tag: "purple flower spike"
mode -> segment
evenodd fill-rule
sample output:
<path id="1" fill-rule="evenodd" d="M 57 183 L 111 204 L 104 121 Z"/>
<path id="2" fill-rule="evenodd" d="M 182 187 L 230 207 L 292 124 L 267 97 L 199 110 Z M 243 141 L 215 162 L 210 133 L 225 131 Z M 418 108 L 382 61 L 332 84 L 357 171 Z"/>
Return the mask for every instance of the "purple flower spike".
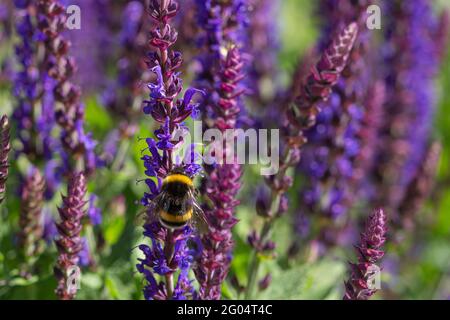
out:
<path id="1" fill-rule="evenodd" d="M 204 102 L 203 120 L 207 127 L 218 129 L 223 132 L 228 129 L 238 128 L 239 119 L 244 111 L 241 99 L 243 93 L 244 63 L 241 52 L 240 32 L 243 30 L 245 15 L 241 14 L 245 4 L 241 1 L 230 1 L 224 2 L 212 1 L 197 1 L 200 25 L 205 31 L 201 41 L 203 54 L 200 58 L 202 69 L 197 78 L 198 85 L 205 87 L 208 95 Z M 241 186 L 240 180 L 242 173 L 242 167 L 237 164 L 223 164 L 228 150 L 223 150 L 222 154 L 214 155 L 221 162 L 204 168 L 208 175 L 204 182 L 204 193 L 211 201 L 211 205 L 204 205 L 205 214 L 210 224 L 209 232 L 201 237 L 203 249 L 198 259 L 198 265 L 194 272 L 200 285 L 199 294 L 200 299 L 216 300 L 221 298 L 221 286 L 228 273 L 231 261 L 234 244 L 231 231 L 238 220 L 235 216 L 236 207 L 239 203 L 237 196 Z"/>
<path id="2" fill-rule="evenodd" d="M 351 271 L 350 281 L 345 282 L 345 290 L 344 300 L 367 300 L 379 289 L 374 286 L 377 283 L 375 278 L 380 276 L 381 269 L 375 264 L 385 255 L 382 247 L 386 241 L 387 223 L 387 218 L 385 212 L 381 209 L 377 209 L 371 214 L 367 220 L 365 229 L 361 236 L 361 243 L 356 247 L 358 256 L 358 263 L 350 263 Z"/>
<path id="3" fill-rule="evenodd" d="M 301 128 L 309 128 L 315 123 L 315 116 L 319 110 L 317 104 L 322 101 L 327 100 L 331 94 L 332 88 L 338 81 L 339 77 L 346 65 L 358 33 L 358 28 L 356 23 L 351 23 L 335 38 L 330 46 L 328 46 L 317 65 L 313 67 L 303 86 L 299 96 L 297 97 L 296 102 L 290 109 L 288 113 L 288 118 L 292 125 Z"/>
<path id="4" fill-rule="evenodd" d="M 205 208 L 205 213 L 210 224 L 209 232 L 202 237 L 203 249 L 198 267 L 195 271 L 196 276 L 201 285 L 199 295 L 201 299 L 218 300 L 221 295 L 221 285 L 227 275 L 231 260 L 231 255 L 234 244 L 231 233 L 231 229 L 238 221 L 235 215 L 235 209 L 239 202 L 236 198 L 241 186 L 240 180 L 242 172 L 239 164 L 219 164 L 208 170 L 208 179 L 206 183 L 206 194 L 212 202 L 212 206 Z M 234 47 L 228 53 L 223 62 L 220 77 L 221 81 L 216 88 L 219 98 L 217 103 L 210 106 L 213 113 L 217 114 L 213 126 L 222 131 L 236 127 L 237 116 L 241 112 L 238 98 L 243 92 L 239 87 L 239 82 L 242 78 L 242 64 L 239 50 Z M 226 149 L 222 155 L 215 155 L 220 158 L 226 154 Z"/>
<path id="5" fill-rule="evenodd" d="M 146 224 L 144 235 L 151 239 L 151 245 L 140 245 L 139 248 L 144 255 L 144 259 L 139 259 L 139 263 L 136 266 L 137 270 L 144 275 L 148 285 L 144 289 L 144 295 L 147 300 L 179 300 L 192 299 L 194 294 L 194 290 L 187 274 L 190 268 L 193 259 L 192 254 L 187 247 L 187 241 L 192 237 L 192 229 L 188 227 L 179 230 L 171 231 L 161 227 L 158 221 L 153 223 Z M 173 293 L 169 292 L 166 285 L 161 281 L 157 281 L 157 276 L 163 276 L 167 279 L 180 268 L 180 273 L 176 284 Z"/>
<path id="6" fill-rule="evenodd" d="M 42 217 L 42 210 L 44 202 L 45 181 L 38 169 L 32 168 L 27 177 L 24 184 L 21 196 L 21 206 L 19 224 L 20 228 L 19 241 L 20 246 L 23 251 L 24 257 L 27 261 L 32 258 L 40 254 L 43 248 L 40 242 L 43 234 Z"/>
<path id="7" fill-rule="evenodd" d="M 57 0 L 40 0 L 37 2 L 38 24 L 41 40 L 45 45 L 47 61 L 45 62 L 48 75 L 55 79 L 54 87 L 53 91 L 56 105 L 55 108 L 55 119 L 62 130 L 60 138 L 62 146 L 67 156 L 69 155 L 67 172 L 77 167 L 78 163 L 82 163 L 88 176 L 93 173 L 95 165 L 93 150 L 94 143 L 89 134 L 85 134 L 83 129 L 84 121 L 84 107 L 80 101 L 81 92 L 79 87 L 71 83 L 76 69 L 76 65 L 74 60 L 69 54 L 70 44 L 62 35 L 65 29 L 66 18 L 65 9 Z"/>
<path id="8" fill-rule="evenodd" d="M 143 244 L 139 246 L 144 256 L 136 266 L 137 270 L 144 275 L 147 283 L 143 290 L 145 298 L 149 300 L 170 300 L 193 299 L 195 295 L 194 290 L 188 275 L 193 260 L 192 253 L 186 244 L 193 238 L 193 230 L 188 226 L 174 230 L 166 228 L 152 218 L 155 209 L 153 201 L 160 193 L 161 181 L 176 167 L 183 168 L 184 172 L 192 178 L 199 172 L 199 166 L 191 161 L 176 163 L 174 158 L 174 152 L 180 146 L 182 139 L 174 141 L 173 137 L 176 130 L 185 130 L 183 123 L 198 107 L 192 100 L 195 93 L 204 93 L 196 89 L 187 89 L 184 98 L 178 97 L 183 88 L 179 70 L 182 63 L 182 54 L 171 49 L 177 40 L 177 32 L 172 25 L 172 19 L 176 16 L 178 9 L 178 3 L 173 0 L 150 0 L 148 11 L 154 21 L 149 42 L 153 50 L 148 54 L 147 65 L 154 76 L 153 81 L 147 85 L 149 91 L 149 99 L 143 104 L 143 113 L 149 115 L 159 124 L 159 128 L 154 132 L 156 139 L 145 139 L 147 146 L 142 152 L 149 151 L 141 157 L 148 178 L 144 180 L 150 191 L 145 193 L 140 202 L 147 208 L 149 218 L 144 227 L 144 236 L 151 241 L 150 245 Z M 190 149 L 187 159 L 195 159 L 195 153 Z M 178 272 L 178 278 L 174 284 L 174 278 Z"/>
<path id="9" fill-rule="evenodd" d="M 57 209 L 59 210 L 60 221 L 57 225 L 59 235 L 55 241 L 59 254 L 57 263 L 54 269 L 55 275 L 58 281 L 58 285 L 56 291 L 58 298 L 64 300 L 69 300 L 75 298 L 77 288 L 73 285 L 71 286 L 68 279 L 74 271 L 74 267 L 79 266 L 79 254 L 83 247 L 83 242 L 80 236 L 82 228 L 82 218 L 87 215 L 84 208 L 87 202 L 85 199 L 86 191 L 86 180 L 83 173 L 75 173 L 71 178 L 68 187 L 68 192 L 66 196 L 63 196 L 63 206 Z"/>
<path id="10" fill-rule="evenodd" d="M 10 143 L 10 129 L 8 117 L 5 115 L 0 118 L 0 204 L 2 203 L 5 197 L 6 186 L 6 182 L 8 177 L 8 170 L 9 166 L 8 159 L 9 153 L 11 148 Z"/>

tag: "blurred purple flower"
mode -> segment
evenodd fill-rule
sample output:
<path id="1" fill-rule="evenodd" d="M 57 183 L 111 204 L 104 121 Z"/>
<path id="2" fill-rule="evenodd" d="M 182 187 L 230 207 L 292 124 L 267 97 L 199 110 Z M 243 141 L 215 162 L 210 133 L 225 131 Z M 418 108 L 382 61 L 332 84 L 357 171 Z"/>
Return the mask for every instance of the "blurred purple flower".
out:
<path id="1" fill-rule="evenodd" d="M 87 267 L 91 265 L 92 263 L 92 258 L 90 250 L 88 240 L 87 242 L 87 238 L 83 237 L 81 238 L 82 248 L 81 250 L 78 254 L 79 261 L 79 265 L 82 267 Z"/>
<path id="2" fill-rule="evenodd" d="M 42 238 L 43 228 L 41 223 L 42 221 L 42 210 L 44 203 L 45 180 L 37 168 L 32 167 L 30 170 L 28 175 L 25 180 L 21 194 L 21 205 L 19 223 L 20 231 L 18 236 L 19 240 L 19 244 L 22 250 L 24 257 L 28 262 L 33 257 L 38 256 L 41 252 L 42 248 L 39 242 Z"/>
<path id="3" fill-rule="evenodd" d="M 102 222 L 102 212 L 100 208 L 96 206 L 96 202 L 98 198 L 95 194 L 91 194 L 89 197 L 89 206 L 87 212 L 88 218 L 89 216 L 90 223 L 94 226 L 100 225 Z"/>
<path id="4" fill-rule="evenodd" d="M 380 141 L 380 147 L 377 151 L 377 165 L 374 171 L 376 194 L 374 201 L 376 205 L 382 205 L 393 215 L 393 220 L 397 220 L 397 211 L 409 185 L 418 171 L 430 138 L 436 105 L 435 79 L 439 65 L 439 44 L 435 37 L 439 24 L 430 2 L 425 0 L 413 0 L 406 3 L 402 1 L 384 1 L 384 10 L 389 18 L 386 23 L 385 32 L 385 41 L 382 48 L 382 52 L 385 63 L 386 102 L 384 112 L 390 116 L 383 119 Z M 408 30 L 407 34 L 402 30 Z"/>
<path id="5" fill-rule="evenodd" d="M 37 135 L 34 116 L 35 109 L 44 89 L 41 83 L 42 79 L 37 62 L 37 41 L 38 32 L 36 29 L 35 17 L 33 13 L 34 4 L 28 1 L 15 1 L 16 7 L 18 12 L 18 16 L 16 24 L 16 30 L 19 37 L 19 41 L 15 47 L 15 55 L 18 61 L 20 68 L 14 75 L 14 81 L 13 94 L 17 102 L 13 115 L 17 128 L 17 134 L 21 144 L 20 152 L 32 158 L 35 158 L 41 155 L 38 149 L 36 135 Z"/>
<path id="6" fill-rule="evenodd" d="M 43 216 L 43 232 L 42 237 L 46 242 L 48 244 L 52 244 L 55 239 L 56 235 L 57 237 L 58 232 L 55 221 L 52 215 L 49 211 L 44 209 Z"/>

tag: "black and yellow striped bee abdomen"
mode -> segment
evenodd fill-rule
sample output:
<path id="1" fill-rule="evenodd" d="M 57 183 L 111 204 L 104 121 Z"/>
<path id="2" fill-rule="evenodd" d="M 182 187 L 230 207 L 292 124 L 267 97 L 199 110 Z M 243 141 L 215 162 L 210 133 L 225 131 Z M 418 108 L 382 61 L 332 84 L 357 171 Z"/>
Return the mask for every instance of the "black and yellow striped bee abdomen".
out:
<path id="1" fill-rule="evenodd" d="M 157 204 L 157 209 L 160 221 L 164 226 L 176 229 L 184 226 L 193 218 L 193 201 L 192 197 L 193 189 L 193 182 L 188 176 L 177 173 L 175 174 L 170 174 L 164 179 L 161 191 L 162 196 L 161 197 Z"/>

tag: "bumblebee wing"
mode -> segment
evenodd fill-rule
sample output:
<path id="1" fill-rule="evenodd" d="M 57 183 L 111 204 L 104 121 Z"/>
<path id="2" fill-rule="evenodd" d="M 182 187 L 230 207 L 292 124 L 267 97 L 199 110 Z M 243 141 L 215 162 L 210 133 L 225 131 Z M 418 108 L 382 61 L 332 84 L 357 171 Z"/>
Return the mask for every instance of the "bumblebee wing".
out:
<path id="1" fill-rule="evenodd" d="M 147 208 L 143 208 L 145 209 L 140 210 L 136 215 L 134 219 L 134 221 L 135 225 L 140 226 L 144 225 L 147 219 Z"/>
<path id="2" fill-rule="evenodd" d="M 147 207 L 139 211 L 135 218 L 135 224 L 139 226 L 141 226 L 147 223 L 149 223 L 154 222 L 158 220 L 158 217 L 157 212 L 154 207 Z"/>
<path id="3" fill-rule="evenodd" d="M 193 217 L 192 222 L 194 226 L 200 234 L 204 234 L 208 232 L 209 230 L 209 223 L 202 209 L 198 204 L 198 203 L 194 201 L 193 206 Z"/>
<path id="4" fill-rule="evenodd" d="M 151 204 L 143 209 L 138 214 L 136 218 L 138 225 L 142 225 L 146 223 L 150 223 L 154 222 L 159 221 L 159 217 L 158 213 L 162 210 L 163 210 L 165 205 L 164 195 L 165 194 L 161 193 L 159 195 L 154 198 L 151 202 Z"/>

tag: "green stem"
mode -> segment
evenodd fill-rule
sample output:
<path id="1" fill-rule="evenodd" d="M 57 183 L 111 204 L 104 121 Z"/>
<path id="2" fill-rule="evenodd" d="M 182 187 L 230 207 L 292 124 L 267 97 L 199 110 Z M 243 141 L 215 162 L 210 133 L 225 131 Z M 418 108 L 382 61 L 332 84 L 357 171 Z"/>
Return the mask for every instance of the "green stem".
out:
<path id="1" fill-rule="evenodd" d="M 247 300 L 252 298 L 255 288 L 258 277 L 257 278 L 261 259 L 260 261 L 259 255 L 257 250 L 254 250 L 252 254 L 249 266 L 249 278 L 246 290 L 245 297 Z M 265 221 L 261 230 L 260 237 L 260 243 L 265 243 L 269 238 L 274 220 L 273 218 L 270 218 Z"/>
<path id="2" fill-rule="evenodd" d="M 171 265 L 172 260 L 174 252 L 174 243 L 173 232 L 171 229 L 167 229 L 167 232 L 164 251 L 168 265 Z M 166 285 L 167 297 L 169 301 L 172 298 L 174 289 L 173 273 L 170 273 L 165 275 Z"/>

